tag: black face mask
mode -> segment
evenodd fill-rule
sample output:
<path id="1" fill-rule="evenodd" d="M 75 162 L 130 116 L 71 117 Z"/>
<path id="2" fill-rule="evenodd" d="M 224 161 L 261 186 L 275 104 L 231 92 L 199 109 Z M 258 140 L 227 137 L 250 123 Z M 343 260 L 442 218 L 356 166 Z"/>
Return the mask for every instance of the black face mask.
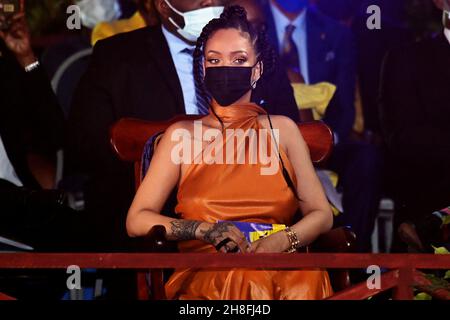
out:
<path id="1" fill-rule="evenodd" d="M 205 86 L 214 99 L 222 106 L 229 106 L 238 100 L 247 92 L 252 88 L 251 80 L 253 67 L 207 67 L 205 74 Z"/>

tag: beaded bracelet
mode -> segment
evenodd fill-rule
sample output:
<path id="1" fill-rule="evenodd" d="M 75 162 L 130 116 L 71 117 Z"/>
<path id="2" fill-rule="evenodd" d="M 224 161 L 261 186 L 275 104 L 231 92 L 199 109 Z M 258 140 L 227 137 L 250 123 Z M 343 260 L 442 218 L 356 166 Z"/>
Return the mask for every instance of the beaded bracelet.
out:
<path id="1" fill-rule="evenodd" d="M 290 248 L 285 252 L 292 253 L 297 251 L 297 250 L 300 246 L 300 242 L 298 238 L 296 233 L 289 227 L 286 227 L 285 231 L 288 237 L 289 242 L 290 244 Z"/>

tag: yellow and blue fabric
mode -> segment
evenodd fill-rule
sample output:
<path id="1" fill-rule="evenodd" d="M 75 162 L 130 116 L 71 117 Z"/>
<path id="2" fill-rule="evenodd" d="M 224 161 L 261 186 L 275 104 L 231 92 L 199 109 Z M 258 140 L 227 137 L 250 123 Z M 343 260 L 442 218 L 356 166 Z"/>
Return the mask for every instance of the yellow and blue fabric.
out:
<path id="1" fill-rule="evenodd" d="M 336 91 L 336 86 L 327 82 L 321 82 L 313 85 L 309 85 L 301 83 L 295 83 L 291 84 L 293 88 L 295 97 L 299 110 L 311 109 L 315 120 L 321 120 L 325 115 L 328 106 Z M 342 205 L 333 199 L 337 197 L 330 197 L 330 193 L 331 191 L 326 188 L 327 196 L 332 206 L 333 212 L 336 216 L 342 211 Z M 326 175 L 334 188 L 335 189 L 338 183 L 338 175 L 331 171 L 325 171 Z M 320 179 L 324 185 L 323 175 L 320 175 Z M 333 192 L 338 193 L 334 189 Z"/>
<path id="2" fill-rule="evenodd" d="M 111 22 L 103 22 L 96 25 L 92 32 L 91 39 L 91 43 L 93 47 L 97 41 L 102 40 L 108 38 L 117 34 L 128 32 L 142 28 L 146 27 L 146 23 L 144 19 L 138 10 L 131 18 L 118 20 Z"/>

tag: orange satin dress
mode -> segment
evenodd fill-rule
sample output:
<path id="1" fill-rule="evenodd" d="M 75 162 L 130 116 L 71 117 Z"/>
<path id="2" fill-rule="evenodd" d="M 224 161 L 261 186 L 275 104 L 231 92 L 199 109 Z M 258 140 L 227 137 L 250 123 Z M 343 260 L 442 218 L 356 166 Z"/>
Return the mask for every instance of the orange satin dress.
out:
<path id="1" fill-rule="evenodd" d="M 298 202 L 289 188 L 281 172 L 281 167 L 275 175 L 261 175 L 261 166 L 266 166 L 257 160 L 258 164 L 209 164 L 193 162 L 182 176 L 178 188 L 176 212 L 182 219 L 203 221 L 215 223 L 220 220 L 283 224 L 292 225 L 294 215 L 298 208 Z M 168 299 L 245 300 L 276 300 L 281 299 L 298 300 L 326 298 L 332 294 L 332 290 L 327 272 L 322 270 L 264 270 L 242 269 L 184 269 L 175 271 L 166 284 L 166 294 Z M 243 104 L 223 107 L 213 103 L 214 112 L 225 122 L 230 124 L 226 129 L 253 129 L 257 131 L 262 127 L 258 121 L 258 115 L 266 114 L 265 110 L 255 104 Z M 179 242 L 179 252 L 194 252 L 213 253 L 217 252 L 213 246 L 197 240 Z M 283 150 L 280 150 L 286 167 L 294 183 L 296 183 L 294 170 Z M 247 154 L 250 145 L 247 140 L 245 148 Z M 227 139 L 223 140 L 223 150 Z M 240 149 L 237 145 L 235 152 Z"/>

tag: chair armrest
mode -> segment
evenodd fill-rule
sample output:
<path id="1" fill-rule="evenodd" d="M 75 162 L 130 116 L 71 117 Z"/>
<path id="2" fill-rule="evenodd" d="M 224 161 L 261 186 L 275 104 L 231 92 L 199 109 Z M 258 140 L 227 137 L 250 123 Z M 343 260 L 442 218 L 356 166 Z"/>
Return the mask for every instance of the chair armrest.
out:
<path id="1" fill-rule="evenodd" d="M 342 253 L 350 253 L 355 251 L 356 236 L 349 227 L 340 227 L 332 230 L 322 235 L 312 244 L 307 248 L 309 252 Z M 338 292 L 351 286 L 351 282 L 349 270 L 345 269 L 329 269 L 330 280 L 334 291 Z"/>
<path id="2" fill-rule="evenodd" d="M 340 228 L 333 229 L 326 233 L 320 236 L 314 243 L 309 246 L 309 252 L 316 252 L 339 253 L 348 253 L 353 252 L 355 248 L 356 236 L 352 230 L 348 227 L 342 227 Z"/>
<path id="3" fill-rule="evenodd" d="M 147 272 L 143 271 L 138 273 L 137 278 L 138 294 L 139 298 L 145 300 L 149 299 L 156 300 L 167 300 L 165 293 L 164 284 L 167 280 L 168 270 L 158 269 L 154 269 Z M 160 225 L 156 225 L 150 229 L 146 236 L 135 239 L 137 245 L 136 248 L 138 252 L 166 253 L 175 252 L 177 251 L 176 242 L 167 240 L 166 237 L 166 230 L 164 226 Z"/>
<path id="4" fill-rule="evenodd" d="M 176 252 L 176 241 L 170 241 L 166 239 L 166 230 L 164 226 L 160 225 L 156 225 L 150 229 L 146 236 L 139 238 L 135 239 L 136 243 L 136 247 L 138 252 L 144 252 L 163 253 Z"/>

